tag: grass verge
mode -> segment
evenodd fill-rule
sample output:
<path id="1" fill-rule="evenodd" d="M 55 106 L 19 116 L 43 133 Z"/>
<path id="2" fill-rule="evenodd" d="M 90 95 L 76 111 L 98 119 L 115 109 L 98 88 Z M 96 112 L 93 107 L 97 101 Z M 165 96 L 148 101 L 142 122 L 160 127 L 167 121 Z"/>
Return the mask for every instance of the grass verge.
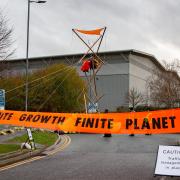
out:
<path id="1" fill-rule="evenodd" d="M 58 135 L 54 133 L 46 131 L 34 131 L 33 130 L 32 135 L 34 139 L 35 143 L 41 144 L 46 146 L 50 146 L 50 145 L 54 144 L 58 137 Z M 14 138 L 8 141 L 9 143 L 13 142 L 11 143 L 21 143 L 26 141 L 28 137 L 27 134 L 24 134 L 24 135 L 17 137 Z"/>
<path id="2" fill-rule="evenodd" d="M 9 153 L 9 152 L 18 151 L 16 150 L 20 149 L 20 145 L 14 144 L 0 144 L 0 154 Z"/>

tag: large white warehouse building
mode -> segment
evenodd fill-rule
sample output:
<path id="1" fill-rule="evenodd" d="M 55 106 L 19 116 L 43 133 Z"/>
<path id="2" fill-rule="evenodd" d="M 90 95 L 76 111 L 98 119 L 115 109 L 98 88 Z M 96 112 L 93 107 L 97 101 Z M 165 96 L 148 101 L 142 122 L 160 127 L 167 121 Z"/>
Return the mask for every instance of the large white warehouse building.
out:
<path id="1" fill-rule="evenodd" d="M 103 109 L 108 109 L 111 111 L 116 111 L 117 106 L 128 106 L 127 95 L 130 89 L 135 88 L 143 94 L 149 97 L 149 91 L 147 87 L 147 83 L 148 78 L 152 75 L 152 71 L 156 68 L 162 71 L 165 69 L 163 67 L 154 56 L 143 52 L 131 49 L 133 50 L 114 51 L 98 53 L 104 62 L 104 64 L 101 69 L 98 73 L 96 78 L 98 94 L 103 96 L 99 103 L 100 112 L 105 110 Z M 82 57 L 82 54 L 74 54 L 70 55 L 66 55 L 54 56 L 31 58 L 29 60 L 29 71 L 33 71 L 44 68 L 52 64 L 63 63 L 70 64 L 74 64 L 79 72 L 80 76 L 84 76 L 84 73 L 80 71 L 80 65 L 77 64 L 78 60 Z M 25 73 L 26 67 L 26 59 L 19 59 L 15 60 L 7 61 L 8 69 L 4 71 L 5 74 L 10 75 L 14 74 Z"/>

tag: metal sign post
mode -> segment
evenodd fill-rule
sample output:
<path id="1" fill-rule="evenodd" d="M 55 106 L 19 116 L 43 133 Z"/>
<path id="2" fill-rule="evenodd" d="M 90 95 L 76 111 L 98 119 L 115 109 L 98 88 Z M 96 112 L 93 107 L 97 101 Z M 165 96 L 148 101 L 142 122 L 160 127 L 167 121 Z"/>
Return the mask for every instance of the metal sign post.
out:
<path id="1" fill-rule="evenodd" d="M 0 89 L 0 110 L 5 110 L 5 90 L 4 89 Z"/>
<path id="2" fill-rule="evenodd" d="M 5 110 L 5 90 L 4 89 L 0 89 L 0 110 Z M 8 127 L 7 125 L 6 127 Z"/>

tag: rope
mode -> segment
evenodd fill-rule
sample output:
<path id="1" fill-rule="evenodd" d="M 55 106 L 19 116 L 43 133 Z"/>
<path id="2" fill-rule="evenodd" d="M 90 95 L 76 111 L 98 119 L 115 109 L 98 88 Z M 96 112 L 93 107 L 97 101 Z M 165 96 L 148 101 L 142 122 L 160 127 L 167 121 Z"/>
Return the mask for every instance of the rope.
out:
<path id="1" fill-rule="evenodd" d="M 75 63 L 73 64 L 68 66 L 62 69 L 60 69 L 54 72 L 50 73 L 49 74 L 36 79 L 31 81 L 28 83 L 29 85 L 37 81 L 47 77 L 54 74 L 59 73 L 57 72 L 61 71 L 65 69 L 68 69 L 69 67 L 73 67 L 74 64 L 77 64 Z M 9 90 L 5 92 L 6 94 L 11 92 L 17 89 L 18 89 L 23 87 L 27 84 L 25 83 L 21 85 Z"/>
<path id="2" fill-rule="evenodd" d="M 66 76 L 60 83 L 53 91 L 46 99 L 40 106 L 37 111 L 39 111 L 48 101 L 56 91 L 62 84 L 67 78 L 70 74 L 71 73 L 67 74 Z M 73 71 L 73 70 L 74 69 L 70 70 Z"/>
<path id="3" fill-rule="evenodd" d="M 48 79 L 45 79 L 45 82 L 47 82 L 55 78 L 61 74 L 62 73 L 66 72 L 68 70 L 69 72 L 70 69 L 68 68 L 70 67 L 66 68 L 66 70 L 62 72 L 63 71 L 60 72 L 56 75 L 55 76 Z M 31 90 L 39 86 L 43 83 L 44 83 L 42 80 L 41 82 L 36 85 L 35 85 L 31 87 L 29 87 L 29 90 Z M 21 96 L 19 95 L 23 95 L 21 94 L 17 95 L 16 93 L 16 95 L 9 99 L 8 100 L 7 102 L 9 102 L 15 98 Z M 39 78 L 39 80 L 45 78 L 44 76 L 43 78 Z M 15 89 L 14 87 L 14 90 L 19 89 L 17 88 Z M 64 69 L 65 69 L 65 68 L 64 67 Z M 47 76 L 46 75 L 46 77 L 47 77 Z"/>

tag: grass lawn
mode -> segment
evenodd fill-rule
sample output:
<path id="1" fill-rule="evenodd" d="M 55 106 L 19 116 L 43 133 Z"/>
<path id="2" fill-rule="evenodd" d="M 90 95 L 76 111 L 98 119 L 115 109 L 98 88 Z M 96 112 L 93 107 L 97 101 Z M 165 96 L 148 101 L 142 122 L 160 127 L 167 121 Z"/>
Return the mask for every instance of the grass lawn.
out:
<path id="1" fill-rule="evenodd" d="M 32 135 L 34 139 L 35 143 L 41 144 L 46 146 L 50 146 L 50 145 L 54 144 L 58 137 L 58 135 L 54 133 L 46 131 L 42 132 L 43 131 L 34 131 L 33 130 Z M 9 142 L 17 143 L 21 143 L 26 141 L 28 137 L 26 133 L 25 135 L 24 135 L 17 137 L 14 138 L 8 141 Z"/>
<path id="2" fill-rule="evenodd" d="M 0 154 L 7 153 L 11 152 L 16 151 L 19 149 L 20 149 L 20 145 L 12 144 L 0 144 Z"/>

